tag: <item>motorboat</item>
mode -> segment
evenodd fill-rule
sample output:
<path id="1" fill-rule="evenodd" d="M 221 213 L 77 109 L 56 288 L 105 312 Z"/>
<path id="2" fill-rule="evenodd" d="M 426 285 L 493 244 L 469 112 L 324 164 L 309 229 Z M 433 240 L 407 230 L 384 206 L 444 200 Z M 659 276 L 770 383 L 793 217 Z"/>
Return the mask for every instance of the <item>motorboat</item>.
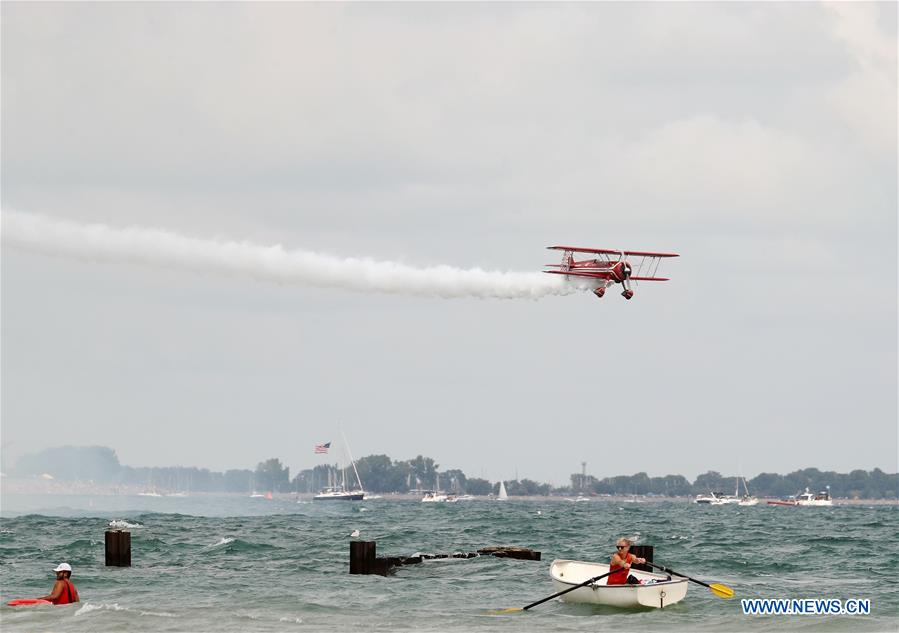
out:
<path id="1" fill-rule="evenodd" d="M 440 491 L 425 491 L 425 493 L 421 500 L 424 503 L 436 503 L 445 502 L 449 501 L 450 495 Z M 455 500 L 455 497 L 452 499 Z"/>
<path id="2" fill-rule="evenodd" d="M 457 498 L 455 494 L 445 492 L 440 490 L 440 481 L 439 472 L 436 475 L 436 490 L 424 490 L 424 495 L 421 501 L 427 503 L 433 503 L 456 502 Z"/>
<path id="3" fill-rule="evenodd" d="M 815 494 L 810 492 L 809 488 L 806 487 L 805 492 L 796 496 L 796 504 L 800 506 L 832 506 L 833 504 L 828 485 L 827 490 Z"/>
<path id="4" fill-rule="evenodd" d="M 827 490 L 812 494 L 807 486 L 804 492 L 782 500 L 773 500 L 767 501 L 768 505 L 796 506 L 803 506 L 826 507 L 834 505 L 829 491 L 831 487 L 827 486 Z"/>
<path id="5" fill-rule="evenodd" d="M 739 502 L 739 499 L 732 497 L 721 492 L 711 492 L 708 494 L 699 494 L 694 498 L 694 503 L 702 505 L 726 505 Z"/>
<path id="6" fill-rule="evenodd" d="M 643 571 L 632 568 L 628 572 L 639 580 L 640 584 L 608 585 L 606 578 L 568 592 L 560 597 L 563 602 L 603 605 L 627 608 L 643 607 L 662 608 L 679 602 L 687 595 L 688 579 Z M 561 591 L 585 582 L 591 578 L 608 573 L 611 565 L 591 562 L 559 559 L 552 562 L 550 569 L 550 575 L 557 590 Z"/>

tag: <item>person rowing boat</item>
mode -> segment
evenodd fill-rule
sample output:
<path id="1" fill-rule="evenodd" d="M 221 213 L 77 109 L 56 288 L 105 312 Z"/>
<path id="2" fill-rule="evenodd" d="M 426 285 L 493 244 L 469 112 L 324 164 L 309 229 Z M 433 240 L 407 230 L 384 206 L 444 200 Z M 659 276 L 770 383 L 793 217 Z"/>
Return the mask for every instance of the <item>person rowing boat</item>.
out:
<path id="1" fill-rule="evenodd" d="M 632 542 L 626 538 L 620 538 L 616 545 L 616 552 L 611 555 L 610 573 L 607 579 L 607 584 L 611 585 L 630 584 L 640 584 L 639 580 L 629 573 L 631 565 L 635 563 L 640 564 L 647 562 L 644 558 L 640 558 L 629 552 Z"/>

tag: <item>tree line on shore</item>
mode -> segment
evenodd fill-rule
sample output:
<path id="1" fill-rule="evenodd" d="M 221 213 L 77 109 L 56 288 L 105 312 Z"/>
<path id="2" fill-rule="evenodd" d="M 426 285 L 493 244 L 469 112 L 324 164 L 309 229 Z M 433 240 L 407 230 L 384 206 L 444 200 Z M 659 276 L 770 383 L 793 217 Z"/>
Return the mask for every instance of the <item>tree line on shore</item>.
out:
<path id="1" fill-rule="evenodd" d="M 259 463 L 255 469 L 232 469 L 220 472 L 194 467 L 133 467 L 120 464 L 115 452 L 107 447 L 78 447 L 67 446 L 53 448 L 22 457 L 8 474 L 20 477 L 48 475 L 64 481 L 91 481 L 98 484 L 146 487 L 164 491 L 225 492 L 246 492 L 259 491 L 313 493 L 328 485 L 345 481 L 348 487 L 355 487 L 356 477 L 353 467 L 343 468 L 328 464 L 301 471 L 291 479 L 290 470 L 275 457 Z M 745 489 L 741 478 L 710 471 L 700 475 L 692 483 L 681 475 L 651 477 L 644 472 L 599 479 L 579 473 L 571 474 L 569 486 L 556 487 L 528 479 L 504 481 L 509 495 L 645 495 L 666 497 L 689 496 L 716 491 L 730 493 L 738 489 L 741 494 Z M 408 460 L 393 460 L 385 455 L 370 455 L 356 461 L 356 469 L 366 491 L 382 493 L 405 493 L 416 490 L 437 489 L 476 495 L 496 494 L 500 483 L 467 476 L 459 469 L 440 470 L 433 458 L 421 456 Z M 764 473 L 745 481 L 751 494 L 766 497 L 783 497 L 808 488 L 816 492 L 829 487 L 834 498 L 899 499 L 899 474 L 888 474 L 877 468 L 871 471 L 860 470 L 844 473 L 807 468 L 786 474 Z"/>

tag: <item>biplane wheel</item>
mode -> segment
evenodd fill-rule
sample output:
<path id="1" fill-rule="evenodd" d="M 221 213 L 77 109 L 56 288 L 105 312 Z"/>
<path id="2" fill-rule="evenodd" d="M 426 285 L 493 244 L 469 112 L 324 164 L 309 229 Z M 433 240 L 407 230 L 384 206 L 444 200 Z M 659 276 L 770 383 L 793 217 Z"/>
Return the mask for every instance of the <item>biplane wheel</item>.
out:
<path id="1" fill-rule="evenodd" d="M 604 296 L 605 292 L 605 288 L 599 287 L 601 288 L 595 288 L 593 292 L 598 298 L 602 298 Z"/>
<path id="2" fill-rule="evenodd" d="M 622 296 L 627 300 L 630 300 L 633 296 L 635 291 L 631 290 L 626 290 L 622 292 Z"/>

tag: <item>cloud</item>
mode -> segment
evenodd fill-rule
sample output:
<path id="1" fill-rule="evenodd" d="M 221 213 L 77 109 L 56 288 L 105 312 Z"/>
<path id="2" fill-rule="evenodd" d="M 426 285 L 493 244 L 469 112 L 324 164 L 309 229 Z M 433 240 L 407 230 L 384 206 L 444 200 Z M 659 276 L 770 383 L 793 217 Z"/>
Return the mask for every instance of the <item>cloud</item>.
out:
<path id="1" fill-rule="evenodd" d="M 882 6 L 877 3 L 847 2 L 827 3 L 833 37 L 842 43 L 855 62 L 856 69 L 829 93 L 831 104 L 850 126 L 857 130 L 865 142 L 875 149 L 895 155 L 897 138 L 897 40 L 883 32 L 880 23 Z"/>
<path id="2" fill-rule="evenodd" d="M 714 116 L 699 116 L 663 125 L 623 151 L 620 166 L 622 182 L 635 191 L 652 191 L 654 196 L 684 203 L 720 203 L 727 199 L 761 201 L 775 199 L 794 184 L 795 174 L 811 161 L 812 155 L 802 140 L 790 134 L 767 127 L 754 120 L 728 122 Z"/>

